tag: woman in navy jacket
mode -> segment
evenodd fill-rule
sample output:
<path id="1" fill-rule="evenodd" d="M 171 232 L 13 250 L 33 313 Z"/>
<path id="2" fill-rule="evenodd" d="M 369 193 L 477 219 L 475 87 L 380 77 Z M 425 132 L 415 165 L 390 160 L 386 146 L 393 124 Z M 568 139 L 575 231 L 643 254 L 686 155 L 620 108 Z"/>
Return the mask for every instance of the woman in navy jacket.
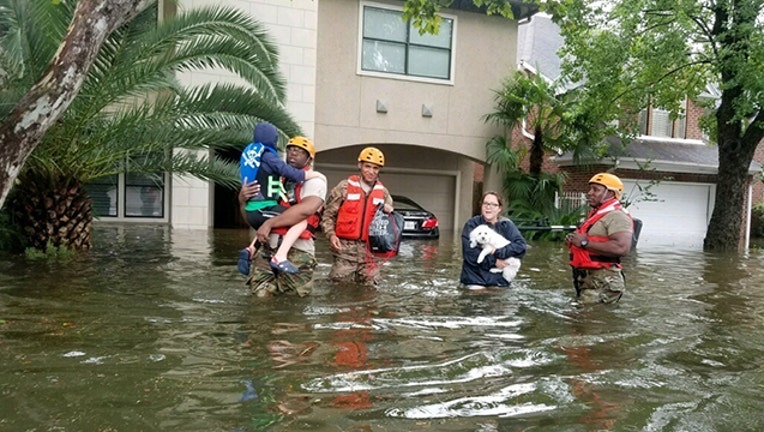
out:
<path id="1" fill-rule="evenodd" d="M 497 267 L 501 269 L 504 265 L 503 260 L 512 257 L 520 259 L 525 255 L 527 245 L 519 230 L 511 220 L 500 216 L 503 209 L 502 199 L 497 192 L 486 192 L 483 196 L 481 202 L 481 215 L 475 216 L 468 220 L 465 224 L 462 231 L 462 243 L 463 263 L 460 281 L 469 289 L 478 289 L 488 287 L 509 287 L 509 282 L 503 278 L 502 273 L 491 273 L 490 269 Z M 509 245 L 496 250 L 485 258 L 482 263 L 478 264 L 477 260 L 482 247 L 470 247 L 469 233 L 480 224 L 486 224 L 498 233 L 510 241 Z"/>

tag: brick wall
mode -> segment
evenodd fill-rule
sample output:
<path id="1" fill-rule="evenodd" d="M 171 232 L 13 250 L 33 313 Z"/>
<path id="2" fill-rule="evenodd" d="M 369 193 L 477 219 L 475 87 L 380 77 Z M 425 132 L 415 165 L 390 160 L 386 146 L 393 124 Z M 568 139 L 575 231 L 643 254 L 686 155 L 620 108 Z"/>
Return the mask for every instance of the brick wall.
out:
<path id="1" fill-rule="evenodd" d="M 686 113 L 686 117 L 685 138 L 701 140 L 703 139 L 703 134 L 700 128 L 699 121 L 704 112 L 702 107 L 701 107 L 695 102 L 691 100 L 687 102 Z"/>
<path id="2" fill-rule="evenodd" d="M 710 183 L 716 183 L 716 175 L 702 174 L 674 173 L 670 173 L 629 169 L 619 169 L 611 172 L 621 178 L 652 180 L 669 180 L 679 182 Z M 595 173 L 608 171 L 612 167 L 608 165 L 592 165 L 584 167 L 570 167 L 566 169 L 568 176 L 568 180 L 562 190 L 569 192 L 586 192 L 588 188 L 588 182 Z"/>

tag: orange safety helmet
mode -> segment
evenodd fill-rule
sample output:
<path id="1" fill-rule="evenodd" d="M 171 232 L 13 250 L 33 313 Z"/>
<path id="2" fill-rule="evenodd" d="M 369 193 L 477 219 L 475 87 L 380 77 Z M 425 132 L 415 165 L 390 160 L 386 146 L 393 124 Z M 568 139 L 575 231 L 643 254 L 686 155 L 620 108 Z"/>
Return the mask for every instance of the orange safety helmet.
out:
<path id="1" fill-rule="evenodd" d="M 623 193 L 624 188 L 623 183 L 618 177 L 612 174 L 608 173 L 598 173 L 591 178 L 588 183 L 590 184 L 592 183 L 601 185 L 614 192 L 615 192 L 616 199 L 620 199 Z"/>
<path id="2" fill-rule="evenodd" d="M 306 137 L 300 136 L 295 136 L 287 142 L 286 146 L 295 146 L 303 149 L 308 152 L 311 158 L 315 158 L 315 147 L 312 141 Z"/>
<path id="3" fill-rule="evenodd" d="M 359 162 L 367 162 L 375 164 L 383 167 L 385 163 L 384 155 L 380 150 L 374 147 L 365 147 L 360 153 L 358 159 Z"/>

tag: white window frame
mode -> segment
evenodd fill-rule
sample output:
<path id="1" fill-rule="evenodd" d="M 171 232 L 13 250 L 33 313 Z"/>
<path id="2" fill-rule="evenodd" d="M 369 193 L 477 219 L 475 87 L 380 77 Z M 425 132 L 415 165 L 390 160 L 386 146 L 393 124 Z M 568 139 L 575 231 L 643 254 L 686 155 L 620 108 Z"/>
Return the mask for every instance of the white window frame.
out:
<path id="1" fill-rule="evenodd" d="M 100 216 L 93 213 L 93 216 L 96 220 L 106 222 L 127 222 L 150 223 L 169 223 L 170 199 L 170 193 L 171 189 L 170 176 L 167 172 L 163 174 L 163 189 L 162 193 L 163 201 L 162 205 L 163 209 L 163 213 L 162 217 L 131 216 L 126 215 L 127 207 L 126 196 L 126 176 L 124 172 L 117 175 L 117 194 L 116 198 L 117 216 Z"/>
<path id="2" fill-rule="evenodd" d="M 687 134 L 687 118 L 686 114 L 687 106 L 687 100 L 685 99 L 683 103 L 684 114 L 671 122 L 671 133 L 669 136 L 657 135 L 655 133 L 655 122 L 654 120 L 656 112 L 663 114 L 669 115 L 668 111 L 657 108 L 651 105 L 640 113 L 640 118 L 643 112 L 646 118 L 647 127 L 643 127 L 640 120 L 639 128 L 641 136 L 646 136 L 660 138 L 664 138 L 685 139 Z M 682 136 L 677 136 L 681 128 Z"/>
<path id="3" fill-rule="evenodd" d="M 421 82 L 446 85 L 454 85 L 454 79 L 456 59 L 457 23 L 457 18 L 455 15 L 439 13 L 441 17 L 452 20 L 452 26 L 449 73 L 449 79 L 416 76 L 412 75 L 387 72 L 371 71 L 362 69 L 363 64 L 364 16 L 366 7 L 370 7 L 389 10 L 403 13 L 403 8 L 381 3 L 361 1 L 359 9 L 357 59 L 357 75 L 401 80 Z"/>

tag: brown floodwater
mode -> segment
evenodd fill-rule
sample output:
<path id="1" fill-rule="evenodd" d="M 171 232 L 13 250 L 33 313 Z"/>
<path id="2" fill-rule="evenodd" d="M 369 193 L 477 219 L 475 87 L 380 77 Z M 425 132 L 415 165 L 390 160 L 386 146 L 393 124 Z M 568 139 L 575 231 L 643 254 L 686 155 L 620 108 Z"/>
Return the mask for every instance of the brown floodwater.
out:
<path id="1" fill-rule="evenodd" d="M 616 307 L 575 306 L 565 250 L 560 242 L 534 242 L 511 289 L 482 292 L 460 290 L 460 240 L 447 233 L 435 241 L 404 241 L 400 256 L 386 263 L 379 289 L 334 285 L 327 281 L 330 259 L 326 242 L 319 240 L 316 285 L 312 297 L 256 298 L 250 295 L 235 267 L 238 250 L 249 240 L 246 230 L 188 231 L 164 227 L 96 225 L 94 251 L 73 262 L 38 262 L 16 257 L 0 258 L 0 431 L 410 431 L 764 431 L 764 252 L 758 248 L 743 256 L 716 255 L 677 246 L 638 250 L 625 260 L 628 291 Z"/>

